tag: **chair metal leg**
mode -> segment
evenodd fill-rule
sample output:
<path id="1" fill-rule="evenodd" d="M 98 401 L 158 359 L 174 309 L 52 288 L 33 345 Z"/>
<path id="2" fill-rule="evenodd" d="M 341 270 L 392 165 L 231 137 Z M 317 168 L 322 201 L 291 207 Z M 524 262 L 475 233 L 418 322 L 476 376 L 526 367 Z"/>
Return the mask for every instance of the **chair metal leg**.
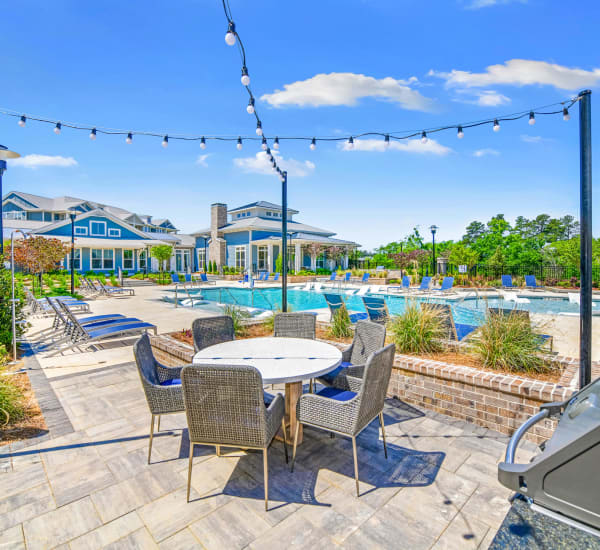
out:
<path id="1" fill-rule="evenodd" d="M 288 453 L 287 442 L 286 427 L 285 422 L 285 418 L 286 417 L 282 418 L 282 423 L 283 441 L 285 454 L 286 464 L 289 462 Z"/>
<path id="2" fill-rule="evenodd" d="M 268 450 L 266 447 L 263 451 L 264 474 L 264 482 L 265 502 L 265 511 L 268 511 Z"/>
<path id="3" fill-rule="evenodd" d="M 151 456 L 151 452 L 153 440 L 154 427 L 154 423 L 155 415 L 153 414 L 152 413 L 151 418 L 150 434 L 149 441 L 148 460 L 148 464 L 150 464 Z"/>
<path id="4" fill-rule="evenodd" d="M 354 465 L 355 477 L 356 487 L 357 497 L 360 497 L 359 490 L 358 465 L 357 456 L 356 437 L 352 437 L 353 450 L 354 460 Z"/>
<path id="5" fill-rule="evenodd" d="M 157 430 L 157 432 L 160 432 L 160 427 L 161 415 L 158 415 Z"/>
<path id="6" fill-rule="evenodd" d="M 309 393 L 314 393 L 314 379 L 311 378 L 309 384 Z"/>
<path id="7" fill-rule="evenodd" d="M 215 446 L 216 450 L 216 454 L 218 458 L 219 457 L 221 456 L 220 451 L 220 446 L 218 445 Z"/>
<path id="8" fill-rule="evenodd" d="M 381 427 L 382 433 L 384 452 L 386 460 L 388 458 L 386 440 L 384 423 L 383 412 L 379 412 L 379 419 Z"/>
<path id="9" fill-rule="evenodd" d="M 190 443 L 189 459 L 188 472 L 187 497 L 187 502 L 189 502 L 190 491 L 191 479 L 193 460 L 194 447 L 194 443 Z"/>
<path id="10" fill-rule="evenodd" d="M 292 457 L 291 468 L 291 472 L 293 472 L 296 454 L 297 444 L 298 439 L 299 429 L 298 430 L 300 424 L 298 422 L 294 437 L 294 441 Z"/>

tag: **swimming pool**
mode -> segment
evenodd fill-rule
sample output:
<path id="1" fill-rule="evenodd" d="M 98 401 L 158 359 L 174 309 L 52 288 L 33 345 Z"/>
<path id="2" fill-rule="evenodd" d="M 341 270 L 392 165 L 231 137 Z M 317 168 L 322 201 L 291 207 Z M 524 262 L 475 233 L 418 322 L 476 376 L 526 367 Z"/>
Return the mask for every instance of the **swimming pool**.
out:
<path id="1" fill-rule="evenodd" d="M 448 300 L 438 296 L 414 297 L 380 294 L 386 301 L 390 314 L 395 315 L 404 313 L 407 301 L 447 303 L 451 306 L 456 322 L 468 324 L 479 324 L 483 322 L 486 309 L 492 307 L 514 308 L 514 303 L 499 297 L 486 299 L 471 297 L 461 300 Z M 211 302 L 223 303 L 269 310 L 275 310 L 281 308 L 281 288 L 268 288 L 250 289 L 231 287 L 216 287 L 214 288 L 204 288 L 188 289 L 189 296 Z M 567 298 L 528 297 L 529 303 L 518 303 L 518 309 L 524 309 L 534 313 L 554 315 L 561 313 L 579 313 L 579 305 L 569 302 Z M 322 292 L 307 291 L 292 287 L 288 289 L 288 303 L 292 311 L 312 310 L 328 308 Z M 342 292 L 349 310 L 364 312 L 365 310 L 361 297 L 354 295 L 347 295 Z M 178 298 L 187 298 L 186 292 L 179 290 Z"/>

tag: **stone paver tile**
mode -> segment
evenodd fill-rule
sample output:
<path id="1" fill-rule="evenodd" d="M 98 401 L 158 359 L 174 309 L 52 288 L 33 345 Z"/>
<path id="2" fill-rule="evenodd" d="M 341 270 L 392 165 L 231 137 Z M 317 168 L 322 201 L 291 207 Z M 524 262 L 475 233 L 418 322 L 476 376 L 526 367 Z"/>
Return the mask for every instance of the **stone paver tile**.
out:
<path id="1" fill-rule="evenodd" d="M 23 525 L 27 548 L 51 548 L 80 536 L 100 526 L 102 523 L 89 497 L 88 497 L 36 517 L 27 521 Z"/>
<path id="2" fill-rule="evenodd" d="M 98 550 L 118 540 L 143 527 L 143 524 L 137 513 L 131 512 L 97 528 L 69 542 L 71 550 Z"/>
<path id="3" fill-rule="evenodd" d="M 471 516 L 467 516 L 459 512 L 431 549 L 440 550 L 454 550 L 458 548 L 462 550 L 474 549 L 478 548 L 485 537 L 490 528 L 486 524 Z"/>
<path id="4" fill-rule="evenodd" d="M 196 550 L 194 549 L 202 550 L 203 547 L 192 533 L 188 527 L 161 542 L 159 545 L 160 550 Z"/>
<path id="5" fill-rule="evenodd" d="M 190 502 L 186 502 L 186 488 L 184 487 L 150 503 L 139 509 L 139 513 L 154 539 L 158 542 L 163 540 L 213 511 L 217 508 L 217 499 L 211 496 L 202 497 L 192 488 L 190 495 Z"/>
<path id="6" fill-rule="evenodd" d="M 185 482 L 180 475 L 167 468 L 149 468 L 136 476 L 110 486 L 92 494 L 91 497 L 104 523 L 116 518 L 163 496 L 168 493 L 185 486 Z"/>
<path id="7" fill-rule="evenodd" d="M 238 469 L 238 463 L 241 459 L 242 453 L 236 453 L 236 455 L 227 455 L 219 457 L 215 455 L 210 459 L 197 462 L 198 459 L 194 458 L 191 480 L 192 487 L 200 494 L 204 494 L 210 491 L 218 490 L 221 491 L 231 477 L 237 475 L 242 475 L 244 472 Z M 181 471 L 181 476 L 187 481 L 187 467 Z"/>
<path id="8" fill-rule="evenodd" d="M 497 462 L 496 458 L 484 453 L 474 452 L 469 457 L 456 471 L 457 474 L 463 477 L 494 488 L 498 487 L 497 472 Z"/>
<path id="9" fill-rule="evenodd" d="M 119 481 L 135 476 L 148 467 L 147 456 L 147 449 L 139 449 L 132 452 L 120 454 L 106 460 L 106 465 L 112 473 L 115 478 Z"/>
<path id="10" fill-rule="evenodd" d="M 495 530 L 499 528 L 510 507 L 508 499 L 511 492 L 499 484 L 494 488 L 484 485 L 480 485 L 472 495 L 463 507 L 461 511 L 466 517 L 475 517 Z"/>
<path id="11" fill-rule="evenodd" d="M 92 441 L 98 441 L 116 439 L 130 436 L 135 430 L 131 423 L 125 418 L 121 418 L 116 420 L 112 420 L 108 422 L 103 422 L 85 430 L 85 432 Z"/>
<path id="12" fill-rule="evenodd" d="M 20 452 L 15 453 L 12 457 L 8 459 L 10 463 L 12 459 L 12 469 L 16 471 L 17 470 L 31 466 L 31 465 L 40 463 L 42 461 L 41 454 L 33 449 L 28 449 L 23 452 L 19 453 Z"/>
<path id="13" fill-rule="evenodd" d="M 61 465 L 53 469 L 48 469 L 48 478 L 52 487 L 53 492 L 56 503 L 59 507 L 88 495 L 93 492 L 114 484 L 116 480 L 103 461 L 99 459 L 88 459 L 84 461 L 78 461 Z"/>
<path id="14" fill-rule="evenodd" d="M 5 473 L 0 478 L 0 493 L 4 498 L 14 494 L 19 493 L 47 482 L 45 471 L 42 463 L 40 462 L 28 466 L 22 469 Z"/>
<path id="15" fill-rule="evenodd" d="M 104 550 L 151 550 L 159 548 L 146 528 L 141 528 L 128 535 L 123 538 L 104 547 Z"/>
<path id="16" fill-rule="evenodd" d="M 43 482 L 43 484 L 0 500 L 0 531 L 6 530 L 18 524 L 55 508 L 56 506 L 48 484 Z M 2 486 L 0 478 L 0 487 Z"/>
<path id="17" fill-rule="evenodd" d="M 19 524 L 9 529 L 4 531 L 0 531 L 0 550 L 25 550 L 26 548 L 24 539 L 22 526 Z"/>
<path id="18" fill-rule="evenodd" d="M 466 460 L 470 455 L 472 451 L 453 446 L 455 438 L 451 436 L 447 437 L 417 437 L 402 436 L 395 438 L 391 438 L 390 445 L 394 445 L 417 451 L 430 452 L 441 452 L 445 454 L 442 464 L 442 468 L 451 471 L 456 471 Z"/>
<path id="19" fill-rule="evenodd" d="M 252 542 L 258 537 L 270 529 L 270 525 L 255 515 L 250 515 L 239 501 L 233 500 L 190 525 L 191 531 L 207 550 L 218 550 L 222 548 L 235 549 L 242 549 Z"/>

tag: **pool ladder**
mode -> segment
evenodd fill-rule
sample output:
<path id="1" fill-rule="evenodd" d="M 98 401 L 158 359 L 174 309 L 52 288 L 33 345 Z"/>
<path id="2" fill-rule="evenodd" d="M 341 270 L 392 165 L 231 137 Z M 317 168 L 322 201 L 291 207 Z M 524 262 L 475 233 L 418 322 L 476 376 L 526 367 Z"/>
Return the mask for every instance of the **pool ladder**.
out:
<path id="1" fill-rule="evenodd" d="M 185 285 L 181 285 L 182 287 L 185 291 L 189 300 L 190 300 L 190 304 L 192 308 L 194 307 L 194 303 L 193 298 L 190 294 L 189 292 L 189 288 Z M 175 298 L 174 305 L 176 309 L 178 306 L 178 289 L 180 285 L 176 284 L 175 287 Z"/>

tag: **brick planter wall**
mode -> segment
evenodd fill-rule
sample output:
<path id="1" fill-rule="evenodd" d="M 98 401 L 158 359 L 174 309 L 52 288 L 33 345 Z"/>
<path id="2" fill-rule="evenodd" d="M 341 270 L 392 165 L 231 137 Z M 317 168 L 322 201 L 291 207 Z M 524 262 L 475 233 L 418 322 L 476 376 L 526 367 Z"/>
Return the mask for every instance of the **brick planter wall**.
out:
<path id="1" fill-rule="evenodd" d="M 155 336 L 151 336 L 150 340 L 153 352 L 157 360 L 161 363 L 167 366 L 178 366 L 184 364 L 191 364 L 194 353 L 194 348 L 190 345 L 175 339 L 167 334 L 162 334 Z"/>

